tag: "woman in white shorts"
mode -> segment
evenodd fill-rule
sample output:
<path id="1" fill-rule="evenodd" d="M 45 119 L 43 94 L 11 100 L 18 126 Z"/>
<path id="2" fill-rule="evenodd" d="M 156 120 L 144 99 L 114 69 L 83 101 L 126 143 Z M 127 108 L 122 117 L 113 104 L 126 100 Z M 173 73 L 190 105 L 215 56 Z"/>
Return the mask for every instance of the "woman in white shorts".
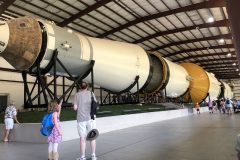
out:
<path id="1" fill-rule="evenodd" d="M 14 120 L 18 123 L 20 122 L 17 119 L 17 111 L 14 105 L 14 103 L 11 103 L 10 106 L 7 107 L 5 111 L 5 115 L 4 119 L 5 117 L 4 123 L 5 121 L 5 131 L 4 140 L 2 141 L 7 142 L 8 142 L 9 138 L 10 129 L 11 130 L 13 129 L 14 121 Z"/>

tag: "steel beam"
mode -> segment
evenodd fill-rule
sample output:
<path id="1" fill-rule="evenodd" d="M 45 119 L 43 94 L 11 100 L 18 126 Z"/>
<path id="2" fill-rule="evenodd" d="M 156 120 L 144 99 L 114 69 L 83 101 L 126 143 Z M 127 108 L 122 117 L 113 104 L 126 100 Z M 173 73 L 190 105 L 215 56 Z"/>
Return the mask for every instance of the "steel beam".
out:
<path id="1" fill-rule="evenodd" d="M 2 15 L 9 6 L 13 4 L 16 0 L 5 0 L 4 2 L 0 7 L 0 15 Z"/>
<path id="2" fill-rule="evenodd" d="M 101 38 L 102 38 L 119 31 L 124 29 L 142 22 L 148 21 L 154 19 L 156 19 L 178 13 L 191 11 L 193 10 L 197 10 L 207 8 L 221 7 L 225 7 L 226 5 L 226 4 L 225 0 L 208 0 L 210 1 L 206 1 L 199 3 L 198 3 L 191 5 L 186 6 L 177 8 L 177 9 L 170 10 L 163 12 L 161 12 L 154 14 L 139 18 L 122 25 L 109 31 L 105 32 L 105 33 L 98 36 L 96 37 Z"/>
<path id="3" fill-rule="evenodd" d="M 198 42 L 202 41 L 215 40 L 222 39 L 220 38 L 226 39 L 230 39 L 232 38 L 231 34 L 226 34 L 222 35 L 214 36 L 199 38 L 193 39 L 190 39 L 182 41 L 174 42 L 160 46 L 153 49 L 152 50 L 154 51 L 162 49 L 173 46 L 185 44 L 190 43 Z"/>
<path id="4" fill-rule="evenodd" d="M 230 22 L 230 25 L 232 32 L 234 42 L 236 51 L 237 51 L 237 56 L 238 62 L 240 62 L 240 27 L 239 14 L 240 0 L 226 0 L 226 6 Z M 240 67 L 240 63 L 237 64 L 239 64 L 239 69 Z"/>
<path id="5" fill-rule="evenodd" d="M 209 66 L 207 67 L 213 66 L 226 65 L 232 65 L 234 63 L 238 64 L 237 63 L 236 59 L 235 61 L 231 62 L 220 63 L 218 62 L 214 63 L 216 62 L 212 61 L 214 62 L 210 61 L 212 63 L 208 64 L 201 64 L 202 67 Z"/>
<path id="6" fill-rule="evenodd" d="M 212 23 L 207 23 L 191 26 L 180 28 L 175 29 L 171 30 L 164 31 L 162 32 L 158 32 L 148 36 L 135 41 L 132 43 L 141 43 L 143 42 L 151 39 L 154 38 L 166 35 L 171 34 L 187 31 L 192 30 L 205 28 L 216 27 L 224 27 L 229 26 L 229 21 L 227 19 L 223 19 L 225 20 L 216 21 Z M 161 49 L 162 46 L 149 50 L 152 51 L 156 51 L 160 49 Z"/>
<path id="7" fill-rule="evenodd" d="M 231 63 L 231 65 L 225 66 L 211 66 L 213 67 L 208 66 L 204 67 L 204 70 L 218 70 L 224 68 L 228 68 L 235 69 L 236 71 L 237 67 L 235 65 L 234 67 Z"/>
<path id="8" fill-rule="evenodd" d="M 86 8 L 86 9 L 81 11 L 67 19 L 57 24 L 61 27 L 65 27 L 67 25 L 80 17 L 85 15 L 95 10 L 100 7 L 101 7 L 106 4 L 112 1 L 113 0 L 100 0 L 102 1 L 97 1 L 96 3 L 91 6 Z"/>
<path id="9" fill-rule="evenodd" d="M 237 59 L 233 57 L 228 57 L 230 58 L 224 58 L 212 59 L 200 60 L 196 60 L 195 63 L 199 63 L 208 62 L 217 61 L 231 60 L 233 61 Z M 219 63 L 220 62 L 218 62 L 218 63 Z"/>
<path id="10" fill-rule="evenodd" d="M 189 52 L 193 52 L 205 50 L 214 49 L 229 48 L 234 48 L 233 44 L 227 44 L 225 45 L 212 46 L 208 47 L 197 48 L 191 49 L 181 50 L 173 53 L 167 54 L 169 55 L 165 55 L 162 57 L 168 57 L 175 56 L 175 55 Z"/>
<path id="11" fill-rule="evenodd" d="M 177 59 L 178 60 L 173 60 L 173 62 L 178 62 L 193 58 L 199 58 L 213 56 L 220 56 L 224 55 L 222 56 L 229 54 L 227 53 L 231 53 L 232 54 L 232 58 L 235 53 L 235 51 L 230 51 L 232 52 L 226 52 L 214 53 L 208 54 L 194 55 L 189 56 Z"/>

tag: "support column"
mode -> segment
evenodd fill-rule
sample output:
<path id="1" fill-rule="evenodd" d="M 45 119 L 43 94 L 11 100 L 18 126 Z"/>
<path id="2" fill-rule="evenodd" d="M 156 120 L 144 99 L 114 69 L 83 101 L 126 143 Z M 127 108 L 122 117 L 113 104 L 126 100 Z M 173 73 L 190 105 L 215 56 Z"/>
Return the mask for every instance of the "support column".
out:
<path id="1" fill-rule="evenodd" d="M 54 56 L 53 61 L 54 59 L 53 66 L 53 70 L 54 84 L 54 100 L 57 100 L 57 75 L 56 74 L 57 70 L 56 72 L 57 58 L 58 52 L 56 49 L 54 52 Z"/>
<path id="2" fill-rule="evenodd" d="M 41 88 L 40 83 L 37 79 L 37 81 L 38 85 L 37 83 L 38 87 L 38 106 L 40 106 L 41 102 L 41 91 L 40 93 Z"/>
<path id="3" fill-rule="evenodd" d="M 92 92 L 94 92 L 94 72 L 92 67 L 91 74 L 91 80 L 92 88 Z"/>
<path id="4" fill-rule="evenodd" d="M 235 48 L 237 53 L 236 53 L 238 61 L 239 69 L 240 67 L 240 25 L 239 14 L 240 4 L 240 0 L 226 0 L 226 6 L 230 22 L 232 33 L 234 44 Z"/>
<path id="5" fill-rule="evenodd" d="M 140 103 L 140 99 L 139 86 L 139 77 L 137 80 L 137 103 Z"/>
<path id="6" fill-rule="evenodd" d="M 22 73 L 22 74 L 24 85 L 24 108 L 26 108 L 27 104 L 27 81 L 26 83 L 27 79 L 26 76 L 27 78 L 27 76 L 25 72 Z"/>
<path id="7" fill-rule="evenodd" d="M 53 91 L 54 95 L 54 100 L 57 100 L 57 83 L 56 70 L 56 60 L 54 57 L 53 73 L 54 71 L 53 75 L 54 79 L 54 93 Z"/>
<path id="8" fill-rule="evenodd" d="M 103 105 L 103 97 L 102 90 L 103 90 L 100 86 L 100 97 L 101 105 Z"/>
<path id="9" fill-rule="evenodd" d="M 65 92 L 65 77 L 62 77 L 62 94 L 66 93 Z M 63 102 L 65 102 L 65 95 L 63 98 Z"/>
<path id="10" fill-rule="evenodd" d="M 22 72 L 22 76 L 24 84 L 24 108 L 28 108 L 32 106 L 32 101 L 30 92 L 28 87 L 27 78 L 27 73 L 26 72 Z M 28 97 L 28 101 L 27 99 Z"/>

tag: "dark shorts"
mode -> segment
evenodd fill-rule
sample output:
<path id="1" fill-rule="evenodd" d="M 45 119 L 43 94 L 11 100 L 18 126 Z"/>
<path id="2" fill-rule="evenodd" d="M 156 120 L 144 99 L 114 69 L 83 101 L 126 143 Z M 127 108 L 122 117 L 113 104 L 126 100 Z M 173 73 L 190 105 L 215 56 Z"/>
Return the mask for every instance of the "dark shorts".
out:
<path id="1" fill-rule="evenodd" d="M 200 111 L 198 108 L 197 111 Z"/>
<path id="2" fill-rule="evenodd" d="M 209 110 L 212 110 L 212 107 L 209 107 Z"/>

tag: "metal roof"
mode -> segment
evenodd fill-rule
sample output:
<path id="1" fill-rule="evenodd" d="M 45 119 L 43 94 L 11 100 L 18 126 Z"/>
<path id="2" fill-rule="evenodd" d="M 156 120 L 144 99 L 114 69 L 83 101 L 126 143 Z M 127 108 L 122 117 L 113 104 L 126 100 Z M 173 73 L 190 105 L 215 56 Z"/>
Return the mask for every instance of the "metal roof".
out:
<path id="1" fill-rule="evenodd" d="M 189 62 L 195 63 L 201 66 L 206 70 L 215 74 L 217 78 L 224 79 L 240 78 L 238 67 L 238 63 L 229 23 L 225 0 L 0 0 L 0 20 L 7 20 L 27 15 L 43 18 L 54 22 L 61 27 L 67 27 L 89 36 L 114 40 L 138 44 L 148 52 L 155 52 L 176 63 Z"/>

